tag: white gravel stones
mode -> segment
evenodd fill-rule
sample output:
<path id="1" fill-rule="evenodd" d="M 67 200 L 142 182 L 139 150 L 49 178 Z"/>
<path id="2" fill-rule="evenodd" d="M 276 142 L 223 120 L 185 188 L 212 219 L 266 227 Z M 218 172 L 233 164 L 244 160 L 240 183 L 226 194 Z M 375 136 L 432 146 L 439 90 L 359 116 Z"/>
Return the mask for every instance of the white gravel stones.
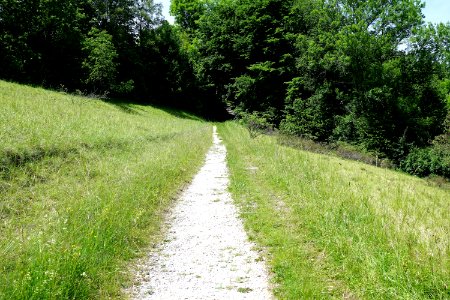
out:
<path id="1" fill-rule="evenodd" d="M 207 155 L 205 164 L 196 176 L 190 186 L 183 192 L 176 206 L 168 219 L 168 232 L 166 238 L 139 268 L 139 284 L 131 289 L 131 297 L 137 299 L 273 299 L 269 288 L 267 271 L 263 261 L 253 249 L 254 245 L 249 242 L 238 214 L 227 188 L 229 182 L 226 161 L 226 148 L 221 142 L 214 127 L 214 143 Z"/>

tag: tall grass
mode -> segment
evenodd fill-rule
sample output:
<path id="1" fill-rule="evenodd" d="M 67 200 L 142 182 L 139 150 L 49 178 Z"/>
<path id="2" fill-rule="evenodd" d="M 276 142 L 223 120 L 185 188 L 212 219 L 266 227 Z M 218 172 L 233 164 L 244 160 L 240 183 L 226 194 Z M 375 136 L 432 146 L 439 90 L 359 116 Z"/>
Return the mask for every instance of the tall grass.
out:
<path id="1" fill-rule="evenodd" d="M 247 131 L 237 124 L 230 122 L 219 126 L 219 131 L 228 149 L 228 161 L 231 172 L 231 192 L 241 208 L 241 214 L 252 239 L 267 249 L 269 261 L 276 285 L 275 292 L 280 299 L 326 299 L 331 298 L 362 299 L 450 299 L 450 293 L 450 200 L 450 192 L 432 185 L 426 181 L 400 173 L 330 156 L 302 151 L 278 145 L 274 137 L 261 136 L 251 140 Z"/>
<path id="2" fill-rule="evenodd" d="M 139 250 L 150 242 L 161 221 L 161 216 L 181 186 L 189 180 L 198 169 L 210 144 L 210 125 L 189 115 L 181 119 L 163 111 L 144 106 L 106 103 L 98 100 L 62 94 L 0 81 L 0 299 L 92 299 L 121 297 L 120 291 L 129 278 L 126 266 L 130 259 L 139 254 Z"/>

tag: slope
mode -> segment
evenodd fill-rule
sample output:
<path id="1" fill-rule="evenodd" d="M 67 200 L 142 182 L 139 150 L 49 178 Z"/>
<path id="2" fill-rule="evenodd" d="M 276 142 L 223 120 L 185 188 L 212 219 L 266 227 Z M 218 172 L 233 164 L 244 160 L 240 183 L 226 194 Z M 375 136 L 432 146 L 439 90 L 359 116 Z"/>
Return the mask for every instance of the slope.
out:
<path id="1" fill-rule="evenodd" d="M 427 181 L 400 173 L 334 157 L 301 151 L 278 145 L 275 137 L 263 136 L 252 139 L 244 128 L 231 121 L 217 127 L 228 149 L 228 162 L 231 174 L 231 192 L 241 209 L 241 214 L 252 239 L 267 248 L 270 266 L 277 284 L 275 295 L 282 299 L 322 299 L 335 298 L 358 299 L 448 299 L 450 295 L 450 245 L 450 191 L 432 185 Z"/>
<path id="2" fill-rule="evenodd" d="M 191 179 L 199 167 L 211 142 L 211 125 L 181 112 L 184 118 L 150 107 L 117 103 L 107 103 L 99 100 L 53 92 L 0 81 L 0 258 L 0 299 L 15 299 L 108 298 L 120 296 L 121 285 L 130 277 L 123 272 L 125 263 L 138 254 L 142 246 L 147 244 L 160 225 L 163 212 L 182 185 Z"/>

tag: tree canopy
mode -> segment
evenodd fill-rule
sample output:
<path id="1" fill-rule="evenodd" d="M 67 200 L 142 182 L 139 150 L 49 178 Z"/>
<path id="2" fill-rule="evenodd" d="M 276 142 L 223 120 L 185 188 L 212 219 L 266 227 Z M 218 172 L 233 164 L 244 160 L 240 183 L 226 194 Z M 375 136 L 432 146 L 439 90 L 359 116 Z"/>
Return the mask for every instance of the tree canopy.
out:
<path id="1" fill-rule="evenodd" d="M 185 1 L 177 0 L 177 5 L 182 2 L 201 6 L 191 27 L 181 26 L 189 35 L 197 78 L 238 115 L 257 113 L 285 132 L 327 142 L 340 140 L 361 145 L 365 148 L 388 156 L 396 160 L 405 156 L 411 148 L 425 146 L 444 130 L 443 122 L 447 114 L 448 80 L 449 24 L 424 24 L 422 12 L 423 4 L 418 0 L 302 0 L 292 1 L 270 0 Z M 179 20 L 184 16 L 181 11 L 173 10 Z"/>

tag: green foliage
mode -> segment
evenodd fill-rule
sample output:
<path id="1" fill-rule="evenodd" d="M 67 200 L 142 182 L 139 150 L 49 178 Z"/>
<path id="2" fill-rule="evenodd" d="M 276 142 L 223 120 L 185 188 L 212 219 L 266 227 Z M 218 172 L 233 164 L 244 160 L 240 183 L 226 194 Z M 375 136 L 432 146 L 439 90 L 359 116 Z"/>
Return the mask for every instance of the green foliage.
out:
<path id="1" fill-rule="evenodd" d="M 430 23 L 425 26 L 423 26 L 416 31 L 411 41 L 410 47 L 416 50 L 421 48 L 423 52 L 422 55 L 427 55 L 432 56 L 435 61 L 439 63 L 439 71 L 443 72 L 447 77 L 450 76 L 450 23 L 444 24 L 442 23 L 438 24 L 434 24 Z"/>
<path id="2" fill-rule="evenodd" d="M 339 0 L 327 1 L 294 1 L 258 0 L 254 1 L 183 1 L 172 6 L 189 9 L 185 16 L 195 16 L 195 22 L 179 24 L 187 34 L 198 80 L 211 94 L 220 99 L 235 112 L 268 112 L 271 116 L 270 122 L 287 133 L 306 137 L 321 141 L 344 141 L 363 145 L 366 149 L 385 154 L 397 161 L 401 160 L 413 146 L 422 147 L 427 146 L 429 141 L 442 132 L 442 123 L 445 116 L 446 95 L 445 86 L 448 45 L 448 28 L 444 25 L 424 27 L 421 12 L 423 4 L 416 0 L 384 1 L 380 0 L 362 1 Z M 408 51 L 400 50 L 406 46 Z M 201 3 L 201 8 L 194 8 Z"/>
<path id="3" fill-rule="evenodd" d="M 125 82 L 120 82 L 120 83 L 113 86 L 113 90 L 114 94 L 123 96 L 130 95 L 133 91 L 135 87 L 134 84 L 134 79 L 133 81 L 132 79 Z"/>
<path id="4" fill-rule="evenodd" d="M 170 11 L 173 16 L 174 16 L 177 23 L 182 29 L 190 32 L 196 29 L 198 20 L 204 12 L 207 1 L 203 0 L 171 0 Z"/>
<path id="5" fill-rule="evenodd" d="M 105 31 L 101 31 L 94 27 L 89 33 L 88 36 L 84 42 L 83 50 L 88 54 L 82 64 L 83 68 L 87 70 L 86 84 L 92 86 L 102 92 L 109 91 L 115 83 L 117 72 L 117 64 L 116 59 L 119 57 L 112 41 L 112 36 Z"/>
<path id="6" fill-rule="evenodd" d="M 423 176 L 435 175 L 442 176 L 450 179 L 450 151 L 442 147 L 436 146 L 418 149 L 413 149 L 404 160 L 400 163 L 400 168 L 406 172 L 415 175 L 425 177 Z"/>
<path id="7" fill-rule="evenodd" d="M 232 109 L 241 108 L 251 111 L 276 111 L 274 123 L 279 123 L 284 103 L 284 83 L 286 79 L 285 69 L 289 67 L 292 62 L 286 56 L 289 46 L 286 39 L 282 25 L 292 3 L 291 1 L 268 0 L 260 0 L 254 1 L 246 0 L 244 1 L 218 1 L 209 3 L 204 13 L 197 23 L 198 27 L 193 34 L 193 43 L 198 54 L 196 58 L 196 67 L 199 79 L 207 87 L 211 89 L 213 94 L 220 98 Z"/>
<path id="8" fill-rule="evenodd" d="M 450 78 L 446 78 L 448 79 L 443 79 L 440 83 L 441 92 L 446 96 L 447 106 L 447 108 L 450 112 Z"/>
<path id="9" fill-rule="evenodd" d="M 85 94 L 105 94 L 116 98 L 121 97 L 132 98 L 165 106 L 180 107 L 211 116 L 220 115 L 224 110 L 223 106 L 217 105 L 208 94 L 203 93 L 194 75 L 193 62 L 188 60 L 188 55 L 183 47 L 181 40 L 186 33 L 162 20 L 160 4 L 155 4 L 153 0 L 58 1 L 54 0 L 34 0 L 30 1 L 0 0 L 0 7 L 0 74 L 0 78 Z"/>
<path id="10" fill-rule="evenodd" d="M 436 137 L 433 144 L 436 145 L 440 145 L 438 146 L 446 147 L 449 151 L 450 149 L 450 109 L 447 114 L 447 116 L 444 122 L 444 133 Z"/>
<path id="11" fill-rule="evenodd" d="M 363 144 L 368 149 L 383 152 L 394 158 L 402 157 L 405 145 L 412 144 L 424 145 L 438 133 L 443 117 L 443 101 L 435 87 L 435 75 L 432 58 L 422 57 L 417 53 L 406 53 L 398 50 L 400 43 L 411 35 L 411 31 L 421 24 L 420 4 L 416 1 L 393 1 L 388 4 L 382 5 L 377 1 L 356 2 L 352 1 L 329 1 L 312 16 L 317 20 L 309 25 L 313 28 L 298 34 L 296 41 L 297 68 L 299 76 L 290 81 L 286 99 L 287 103 L 287 113 L 283 124 L 287 131 L 316 138 L 323 141 L 332 140 L 343 140 Z"/>
<path id="12" fill-rule="evenodd" d="M 333 96 L 330 92 L 330 87 L 325 85 L 322 88 L 306 99 L 302 99 L 302 94 L 298 87 L 298 83 L 302 78 L 295 77 L 289 84 L 286 101 L 291 104 L 286 105 L 286 110 L 284 120 L 281 122 L 280 129 L 287 134 L 302 136 L 315 140 L 326 140 L 330 134 L 333 127 L 333 115 L 331 102 L 333 101 Z"/>
<path id="13" fill-rule="evenodd" d="M 321 142 L 345 141 L 388 156 L 398 164 L 411 149 L 428 147 L 433 138 L 443 132 L 443 122 L 450 103 L 450 24 L 423 24 L 422 0 L 288 0 L 172 0 L 171 11 L 177 21 L 174 27 L 161 19 L 160 6 L 151 0 L 83 1 L 36 0 L 30 1 L 0 0 L 0 78 L 87 93 L 109 91 L 111 96 L 131 96 L 142 101 L 179 107 L 214 117 L 224 117 L 225 107 L 230 111 L 260 112 L 269 116 L 268 122 L 288 133 L 311 138 Z"/>
<path id="14" fill-rule="evenodd" d="M 266 134 L 273 131 L 273 125 L 267 120 L 271 117 L 266 113 L 261 113 L 256 111 L 251 113 L 241 112 L 240 111 L 238 115 L 241 121 L 247 128 L 249 132 L 251 138 L 255 138 L 262 134 Z"/>
<path id="15" fill-rule="evenodd" d="M 80 25 L 86 20 L 80 3 L 72 1 L 42 0 L 23 1 L 13 0 L 1 0 L 0 5 L 0 45 L 0 78 L 4 78 L 47 85 L 63 83 L 67 86 L 75 86 L 81 82 L 79 59 L 81 50 L 82 30 Z"/>
<path id="16" fill-rule="evenodd" d="M 433 142 L 432 146 L 425 148 L 417 148 L 412 150 L 400 164 L 400 168 L 406 172 L 416 175 L 421 176 L 437 175 L 450 179 L 450 112 L 444 122 L 445 130 L 443 134 L 436 137 Z"/>

